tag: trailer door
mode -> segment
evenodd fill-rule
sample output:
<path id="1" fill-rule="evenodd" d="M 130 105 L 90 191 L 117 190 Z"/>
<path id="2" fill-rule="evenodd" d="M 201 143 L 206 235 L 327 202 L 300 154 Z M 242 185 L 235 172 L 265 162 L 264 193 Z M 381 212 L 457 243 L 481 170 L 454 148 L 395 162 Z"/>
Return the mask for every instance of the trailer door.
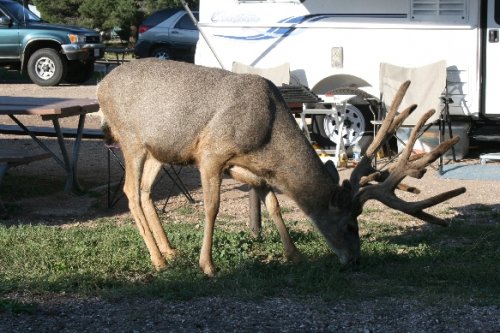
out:
<path id="1" fill-rule="evenodd" d="M 485 92 L 484 112 L 486 116 L 491 115 L 500 115 L 500 100 L 498 96 L 500 93 L 500 0 L 488 0 L 487 11 L 486 51 Z"/>

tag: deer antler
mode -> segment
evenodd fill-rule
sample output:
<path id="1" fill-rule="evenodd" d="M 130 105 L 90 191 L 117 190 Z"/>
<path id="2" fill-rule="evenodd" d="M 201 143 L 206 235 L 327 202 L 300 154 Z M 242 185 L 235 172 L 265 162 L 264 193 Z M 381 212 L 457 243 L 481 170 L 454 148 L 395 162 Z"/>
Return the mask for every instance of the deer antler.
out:
<path id="1" fill-rule="evenodd" d="M 371 166 L 373 157 L 382 146 L 395 132 L 403 122 L 415 109 L 416 105 L 410 106 L 398 115 L 396 113 L 411 82 L 407 81 L 400 86 L 389 111 L 379 131 L 366 151 L 365 155 L 352 173 L 350 180 L 355 194 L 355 202 L 362 206 L 368 199 L 376 199 L 389 207 L 403 212 L 427 222 L 440 225 L 447 226 L 448 222 L 422 211 L 425 209 L 464 193 L 467 190 L 463 187 L 442 193 L 427 199 L 415 202 L 407 202 L 396 196 L 394 190 L 399 187 L 409 192 L 420 193 L 417 189 L 400 184 L 405 177 L 409 176 L 419 179 L 425 174 L 427 167 L 458 142 L 459 137 L 455 137 L 440 144 L 431 151 L 427 153 L 412 156 L 411 152 L 418 137 L 418 132 L 435 112 L 435 110 L 431 110 L 424 114 L 413 129 L 403 151 L 396 162 L 383 171 L 377 171 Z M 376 180 L 379 184 L 371 184 Z"/>

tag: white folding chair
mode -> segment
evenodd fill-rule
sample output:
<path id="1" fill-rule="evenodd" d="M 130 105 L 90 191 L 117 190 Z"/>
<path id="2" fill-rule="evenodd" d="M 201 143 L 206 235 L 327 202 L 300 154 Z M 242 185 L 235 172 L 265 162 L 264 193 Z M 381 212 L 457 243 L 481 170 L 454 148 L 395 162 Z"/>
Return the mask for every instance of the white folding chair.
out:
<path id="1" fill-rule="evenodd" d="M 290 83 L 290 63 L 285 63 L 274 67 L 264 68 L 254 67 L 235 61 L 232 65 L 232 72 L 242 74 L 254 74 L 259 75 L 269 80 L 274 83 L 277 87 Z"/>
<path id="2" fill-rule="evenodd" d="M 405 81 L 410 80 L 411 84 L 402 101 L 400 111 L 413 104 L 418 105 L 415 111 L 402 124 L 401 129 L 414 127 L 423 114 L 432 109 L 437 111 L 428 119 L 420 134 L 421 135 L 433 125 L 439 125 L 439 143 L 443 141 L 446 127 L 448 127 L 449 137 L 453 136 L 449 114 L 449 104 L 452 100 L 448 97 L 446 80 L 447 72 L 447 63 L 443 60 L 425 66 L 414 68 L 404 67 L 386 63 L 380 63 L 379 84 L 381 95 L 381 102 L 377 121 L 375 121 L 375 130 L 376 132 L 399 87 Z M 400 145 L 404 145 L 404 140 L 396 134 L 396 138 Z M 441 173 L 443 161 L 440 156 L 439 166 Z M 455 153 L 452 147 L 453 159 L 455 160 Z M 420 150 L 424 147 L 416 147 Z"/>

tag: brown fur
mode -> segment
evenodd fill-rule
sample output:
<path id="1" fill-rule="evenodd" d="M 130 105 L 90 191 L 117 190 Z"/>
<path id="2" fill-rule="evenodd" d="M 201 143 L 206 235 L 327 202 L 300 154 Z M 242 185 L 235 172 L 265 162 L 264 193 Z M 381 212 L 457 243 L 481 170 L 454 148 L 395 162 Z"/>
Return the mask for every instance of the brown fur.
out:
<path id="1" fill-rule="evenodd" d="M 342 210 L 330 200 L 343 189 L 324 166 L 302 133 L 276 87 L 270 82 L 256 75 L 241 74 L 179 62 L 144 59 L 125 64 L 112 71 L 99 85 L 98 97 L 107 125 L 121 145 L 126 163 L 126 178 L 124 190 L 129 199 L 129 206 L 149 250 L 154 264 L 157 268 L 165 267 L 165 258 L 175 254 L 163 230 L 150 198 L 151 187 L 161 164 L 195 163 L 200 170 L 206 213 L 205 233 L 200 256 L 200 266 L 206 274 L 213 275 L 215 271 L 211 256 L 213 228 L 220 201 L 220 186 L 223 170 L 237 179 L 255 187 L 274 220 L 282 238 L 287 257 L 297 261 L 299 254 L 287 232 L 272 188 L 277 188 L 295 200 L 310 217 L 343 262 L 356 259 L 359 254 L 359 238 L 355 216 L 346 209 Z"/>

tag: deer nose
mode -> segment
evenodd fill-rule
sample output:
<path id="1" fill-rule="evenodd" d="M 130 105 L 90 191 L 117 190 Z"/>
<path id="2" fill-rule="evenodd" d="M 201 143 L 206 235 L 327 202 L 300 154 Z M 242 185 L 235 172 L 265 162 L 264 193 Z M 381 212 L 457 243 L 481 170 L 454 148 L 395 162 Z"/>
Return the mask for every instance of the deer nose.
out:
<path id="1" fill-rule="evenodd" d="M 341 253 L 337 253 L 338 258 L 341 264 L 344 265 L 349 266 L 347 265 L 358 266 L 360 263 L 359 254 L 351 253 L 350 253 L 347 251 Z"/>
<path id="2" fill-rule="evenodd" d="M 354 257 L 356 258 L 353 258 L 350 262 L 351 265 L 355 267 L 360 265 L 360 261 L 359 257 Z"/>

